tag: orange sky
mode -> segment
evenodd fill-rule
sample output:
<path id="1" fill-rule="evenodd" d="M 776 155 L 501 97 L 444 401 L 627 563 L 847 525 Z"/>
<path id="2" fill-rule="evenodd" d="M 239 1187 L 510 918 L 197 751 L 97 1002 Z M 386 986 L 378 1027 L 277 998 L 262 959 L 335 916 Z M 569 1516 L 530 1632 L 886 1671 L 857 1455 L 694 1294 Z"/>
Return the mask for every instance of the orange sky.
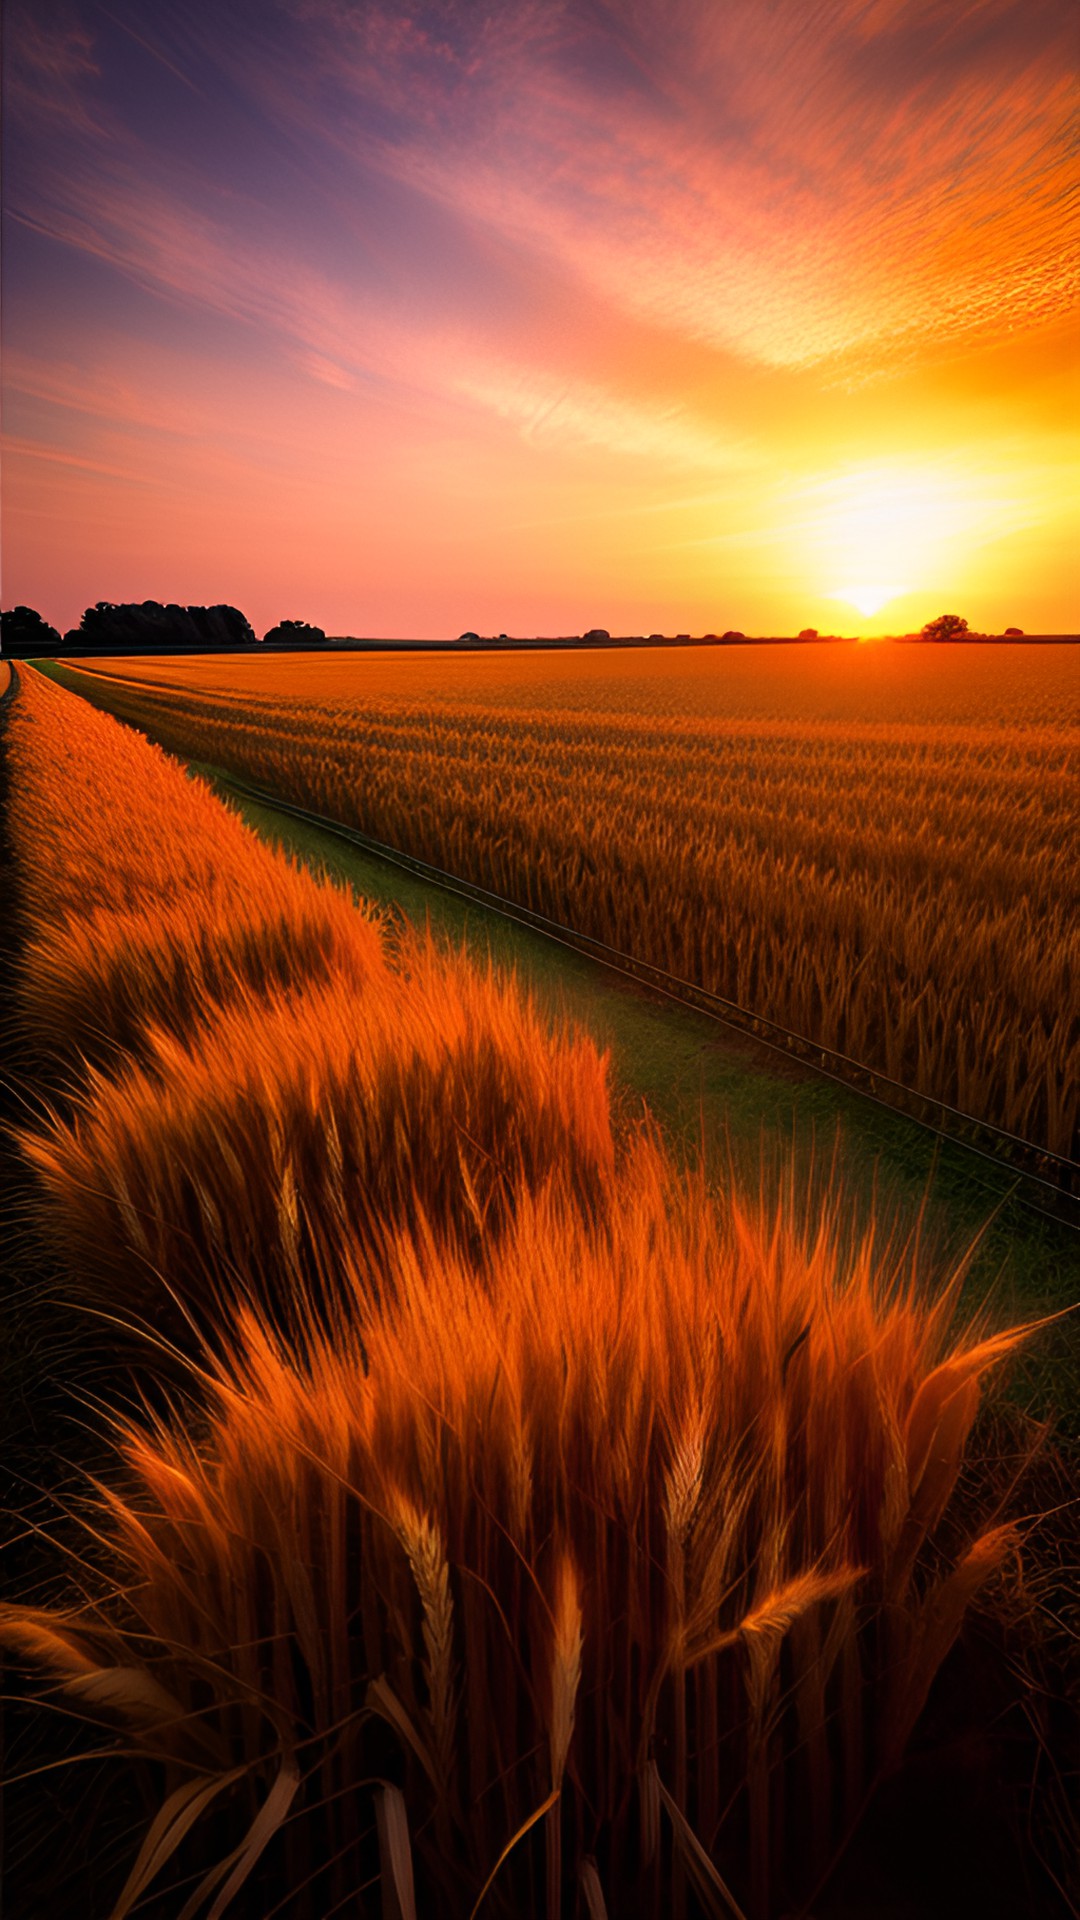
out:
<path id="1" fill-rule="evenodd" d="M 97 598 L 235 602 L 261 630 L 288 615 L 340 632 L 397 635 L 541 631 L 906 630 L 947 607 L 987 630 L 1070 631 L 1080 626 L 1075 562 L 1076 340 L 1064 205 L 1075 36 L 1060 0 L 832 0 L 674 0 L 663 9 L 640 0 L 509 0 L 493 12 L 450 3 L 404 10 L 339 0 L 223 0 L 164 11 L 147 0 L 99 6 L 11 0 L 5 65 L 3 605 L 25 600 L 64 628 Z"/>

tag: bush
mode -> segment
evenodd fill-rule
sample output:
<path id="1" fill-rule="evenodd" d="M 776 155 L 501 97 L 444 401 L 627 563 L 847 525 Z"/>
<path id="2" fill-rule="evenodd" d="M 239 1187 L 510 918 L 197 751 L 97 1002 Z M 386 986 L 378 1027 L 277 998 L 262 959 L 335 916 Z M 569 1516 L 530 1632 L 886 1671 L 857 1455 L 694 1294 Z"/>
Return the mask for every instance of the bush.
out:
<path id="1" fill-rule="evenodd" d="M 264 634 L 264 645 L 288 648 L 298 648 L 326 644 L 326 633 L 320 628 L 300 620 L 283 620 Z"/>
<path id="2" fill-rule="evenodd" d="M 934 641 L 954 641 L 968 637 L 968 624 L 966 620 L 954 614 L 944 614 L 925 624 L 921 630 L 923 638 Z"/>

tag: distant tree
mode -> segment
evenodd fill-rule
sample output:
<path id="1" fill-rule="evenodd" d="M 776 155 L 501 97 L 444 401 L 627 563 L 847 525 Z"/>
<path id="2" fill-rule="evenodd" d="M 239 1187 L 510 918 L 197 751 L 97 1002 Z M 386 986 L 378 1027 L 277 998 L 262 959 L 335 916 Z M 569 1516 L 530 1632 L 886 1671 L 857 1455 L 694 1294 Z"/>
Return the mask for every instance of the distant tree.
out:
<path id="1" fill-rule="evenodd" d="M 737 630 L 726 630 L 721 637 L 724 642 L 740 642 L 745 640 L 745 634 Z"/>
<path id="2" fill-rule="evenodd" d="M 468 630 L 459 635 L 458 644 L 473 644 L 478 642 L 479 636 L 476 631 Z"/>
<path id="3" fill-rule="evenodd" d="M 113 603 L 101 601 L 84 611 L 79 628 L 79 644 L 124 652 L 129 651 L 166 650 L 171 646 L 190 644 L 191 634 L 186 622 L 185 610 L 176 605 L 166 607 L 155 601 L 139 603 Z"/>
<path id="4" fill-rule="evenodd" d="M 944 614 L 925 624 L 921 630 L 923 638 L 934 641 L 953 641 L 962 639 L 968 635 L 968 621 L 954 614 Z"/>
<path id="5" fill-rule="evenodd" d="M 254 645 L 255 637 L 249 622 L 236 608 L 222 603 L 211 607 L 191 606 L 147 600 L 141 603 L 98 603 L 83 613 L 78 635 L 79 644 L 120 652 L 167 651 L 204 647 L 227 650 Z"/>
<path id="6" fill-rule="evenodd" d="M 1024 637 L 1024 631 L 1015 627 L 1009 627 L 1004 630 L 1004 637 L 1009 638 L 1017 638 Z"/>
<path id="7" fill-rule="evenodd" d="M 0 613 L 0 650 L 4 655 L 18 657 L 53 654 L 62 648 L 61 637 L 57 629 L 47 623 L 35 609 L 20 605 Z"/>
<path id="8" fill-rule="evenodd" d="M 250 624 L 239 610 L 228 604 L 216 604 L 208 607 L 191 607 L 186 610 L 200 641 L 207 645 L 229 649 L 256 645 L 256 637 Z"/>
<path id="9" fill-rule="evenodd" d="M 326 642 L 325 631 L 302 620 L 283 620 L 264 634 L 264 645 L 297 648 L 322 645 Z"/>
<path id="10" fill-rule="evenodd" d="M 809 641 L 815 640 L 819 637 L 817 629 L 809 627 L 799 631 L 798 640 Z"/>

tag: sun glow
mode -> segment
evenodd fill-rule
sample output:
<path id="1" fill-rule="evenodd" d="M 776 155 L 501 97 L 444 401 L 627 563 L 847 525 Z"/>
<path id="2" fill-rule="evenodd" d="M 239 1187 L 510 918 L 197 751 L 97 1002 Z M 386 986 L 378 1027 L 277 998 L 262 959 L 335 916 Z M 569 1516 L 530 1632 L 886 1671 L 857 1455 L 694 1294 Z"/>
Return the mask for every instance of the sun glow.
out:
<path id="1" fill-rule="evenodd" d="M 868 617 L 875 615 L 907 589 L 897 585 L 858 584 L 837 588 L 830 597 L 852 606 Z"/>
<path id="2" fill-rule="evenodd" d="M 969 570 L 973 556 L 984 545 L 988 526 L 1004 532 L 1015 520 L 1015 506 L 982 476 L 955 468 L 885 462 L 848 469 L 813 482 L 798 492 L 797 540 L 826 597 L 854 608 L 866 619 L 875 618 L 893 601 L 949 590 L 952 582 Z"/>

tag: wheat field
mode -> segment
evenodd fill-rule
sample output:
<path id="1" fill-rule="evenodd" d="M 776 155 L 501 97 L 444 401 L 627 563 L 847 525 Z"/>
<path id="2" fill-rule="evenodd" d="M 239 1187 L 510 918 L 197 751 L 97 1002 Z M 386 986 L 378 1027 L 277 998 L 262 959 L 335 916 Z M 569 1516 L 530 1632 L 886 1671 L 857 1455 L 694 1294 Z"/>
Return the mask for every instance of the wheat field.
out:
<path id="1" fill-rule="evenodd" d="M 807 1897 L 847 1844 L 878 1783 L 896 1767 L 972 1601 L 1016 1574 L 1020 1532 L 958 1491 L 984 1477 L 970 1437 L 986 1388 L 1022 1335 L 956 1321 L 962 1267 L 930 1274 L 918 1230 L 854 1216 L 836 1181 L 809 1195 L 790 1181 L 745 1193 L 704 1167 L 680 1172 L 651 1125 L 613 1125 L 606 1064 L 586 1034 L 545 1024 L 514 981 L 411 938 L 272 852 L 152 744 L 27 671 L 7 722 L 18 898 L 28 944 L 16 991 L 28 1045 L 37 1037 L 48 1104 L 19 1134 L 38 1184 L 40 1215 L 85 1303 L 155 1331 L 131 1365 L 169 1390 L 108 1409 L 118 1461 L 84 1498 L 85 1554 L 67 1543 L 67 1598 L 4 1607 L 0 1627 L 13 1656 L 39 1674 L 47 1703 L 97 1729 L 103 1750 L 139 1779 L 148 1810 L 109 1910 L 207 1914 L 506 1916 L 722 1914 L 769 1920 Z"/>
<path id="2" fill-rule="evenodd" d="M 901 1082 L 1062 1155 L 1076 1156 L 1080 1115 L 1079 922 L 1075 847 L 1080 821 L 1080 691 L 1071 649 L 823 645 L 602 655 L 249 657 L 94 663 L 94 696 L 177 752 L 221 766 L 666 969 Z"/>

